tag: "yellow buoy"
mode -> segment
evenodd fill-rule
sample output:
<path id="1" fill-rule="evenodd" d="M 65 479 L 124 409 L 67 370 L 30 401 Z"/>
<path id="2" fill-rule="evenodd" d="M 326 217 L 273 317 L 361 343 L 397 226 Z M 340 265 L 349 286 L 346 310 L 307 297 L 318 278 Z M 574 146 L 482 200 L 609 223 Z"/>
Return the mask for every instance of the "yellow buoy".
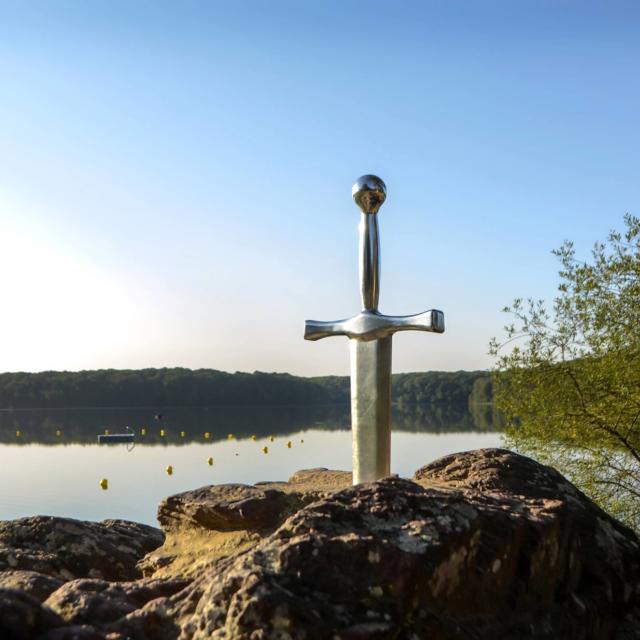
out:
<path id="1" fill-rule="evenodd" d="M 180 437 L 183 438 L 186 436 L 186 432 L 185 431 L 181 431 L 180 433 Z"/>
<path id="2" fill-rule="evenodd" d="M 212 466 L 214 462 L 214 461 L 212 457 L 208 457 L 207 460 L 207 464 L 210 466 Z"/>
<path id="3" fill-rule="evenodd" d="M 15 433 L 16 437 L 19 438 L 21 437 L 21 431 L 19 430 L 18 429 Z"/>
<path id="4" fill-rule="evenodd" d="M 108 479 L 104 478 L 103 477 L 100 481 L 99 485 L 103 491 L 108 489 Z"/>
<path id="5" fill-rule="evenodd" d="M 288 441 L 286 446 L 288 447 L 286 448 L 291 448 L 292 446 L 292 442 L 290 441 Z"/>
<path id="6" fill-rule="evenodd" d="M 266 446 L 262 448 L 263 453 L 267 454 L 268 452 L 268 446 Z"/>
<path id="7" fill-rule="evenodd" d="M 251 437 L 252 440 L 255 441 L 257 440 L 257 437 L 254 433 Z"/>
<path id="8" fill-rule="evenodd" d="M 275 439 L 274 436 L 271 435 L 269 438 L 270 441 L 273 442 L 274 442 Z"/>
<path id="9" fill-rule="evenodd" d="M 147 435 L 146 434 L 146 428 L 142 427 L 140 430 L 140 434 L 143 436 Z"/>
<path id="10" fill-rule="evenodd" d="M 109 429 L 105 429 L 104 431 L 105 435 L 109 435 Z"/>
<path id="11" fill-rule="evenodd" d="M 204 439 L 210 439 L 210 434 L 209 432 L 205 432 L 204 435 Z"/>
<path id="12" fill-rule="evenodd" d="M 160 431 L 160 437 L 164 437 L 165 435 L 165 431 L 166 430 L 162 429 Z"/>
<path id="13" fill-rule="evenodd" d="M 61 437 L 62 433 L 61 430 L 56 430 L 55 434 L 56 436 L 57 437 Z"/>
<path id="14" fill-rule="evenodd" d="M 165 470 L 167 474 L 167 475 L 171 476 L 173 473 L 173 469 L 172 465 L 168 465 Z"/>

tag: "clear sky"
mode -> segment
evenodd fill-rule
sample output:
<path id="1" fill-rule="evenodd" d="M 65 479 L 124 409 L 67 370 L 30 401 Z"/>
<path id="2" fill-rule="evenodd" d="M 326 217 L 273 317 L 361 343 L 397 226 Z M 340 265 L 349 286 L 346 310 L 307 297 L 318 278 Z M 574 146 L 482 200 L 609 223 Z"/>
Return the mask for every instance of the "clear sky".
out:
<path id="1" fill-rule="evenodd" d="M 302 340 L 304 319 L 340 319 L 358 311 L 357 240 L 358 211 L 350 199 L 351 183 L 362 173 L 377 173 L 387 182 L 388 198 L 380 213 L 382 252 L 381 311 L 407 315 L 434 307 L 446 311 L 447 334 L 401 334 L 394 339 L 395 371 L 488 368 L 487 342 L 505 323 L 499 309 L 517 296 L 553 297 L 558 265 L 549 252 L 567 238 L 575 239 L 580 255 L 622 222 L 624 212 L 640 213 L 640 4 L 611 1 L 391 2 L 341 0 L 321 2 L 56 1 L 0 1 L 0 262 L 3 296 L 0 317 L 0 371 L 175 366 L 292 372 L 307 375 L 348 373 L 348 349 L 344 337 L 313 343 Z"/>

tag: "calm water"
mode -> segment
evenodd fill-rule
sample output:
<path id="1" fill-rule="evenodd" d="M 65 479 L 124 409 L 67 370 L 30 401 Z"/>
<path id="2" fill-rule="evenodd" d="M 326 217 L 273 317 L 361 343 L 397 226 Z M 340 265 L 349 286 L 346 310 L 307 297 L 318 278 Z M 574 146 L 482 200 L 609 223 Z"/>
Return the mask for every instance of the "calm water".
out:
<path id="1" fill-rule="evenodd" d="M 163 409 L 161 421 L 154 419 L 154 409 L 108 409 L 0 411 L 0 519 L 39 514 L 66 516 L 84 519 L 122 518 L 154 524 L 157 504 L 164 496 L 207 484 L 229 482 L 252 483 L 263 480 L 285 480 L 298 469 L 317 467 L 349 469 L 351 452 L 348 407 L 295 407 L 262 409 Z M 392 471 L 407 477 L 424 464 L 448 453 L 481 447 L 500 446 L 500 433 L 492 430 L 485 416 L 473 416 L 462 410 L 431 412 L 417 406 L 403 411 L 395 409 L 392 442 Z M 96 445 L 97 435 L 107 429 L 112 433 L 123 431 L 127 424 L 138 433 L 137 445 L 130 452 L 125 445 Z M 101 478 L 109 479 L 109 489 L 103 492 L 98 485 Z M 165 474 L 166 465 L 173 465 L 173 476 Z M 213 467 L 206 464 L 209 456 L 214 458 Z M 139 436 L 142 426 L 147 430 L 144 437 Z M 204 432 L 210 432 L 210 439 L 205 441 Z M 268 455 L 261 452 L 267 445 Z"/>

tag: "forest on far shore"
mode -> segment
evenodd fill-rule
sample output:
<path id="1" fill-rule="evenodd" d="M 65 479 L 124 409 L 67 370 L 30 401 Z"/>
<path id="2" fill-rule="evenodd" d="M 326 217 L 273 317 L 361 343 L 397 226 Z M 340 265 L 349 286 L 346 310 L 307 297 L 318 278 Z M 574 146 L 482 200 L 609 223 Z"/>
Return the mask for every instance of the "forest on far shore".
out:
<path id="1" fill-rule="evenodd" d="M 345 376 L 301 377 L 281 373 L 245 372 L 230 373 L 211 369 L 162 368 L 158 369 L 123 370 L 108 369 L 73 372 L 5 373 L 0 375 L 0 409 L 99 407 L 163 407 L 274 406 L 297 405 L 340 404 L 349 402 L 349 378 Z M 393 400 L 398 406 L 417 403 L 438 406 L 456 406 L 481 405 L 491 402 L 491 379 L 486 371 L 464 371 L 448 372 L 432 371 L 393 375 Z"/>

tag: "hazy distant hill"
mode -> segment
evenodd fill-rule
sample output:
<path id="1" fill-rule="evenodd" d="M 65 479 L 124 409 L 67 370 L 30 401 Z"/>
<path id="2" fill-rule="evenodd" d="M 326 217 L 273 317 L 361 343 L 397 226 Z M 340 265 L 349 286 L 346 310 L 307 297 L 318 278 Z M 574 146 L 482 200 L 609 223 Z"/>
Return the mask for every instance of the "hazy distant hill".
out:
<path id="1" fill-rule="evenodd" d="M 277 373 L 228 373 L 211 369 L 161 368 L 163 369 L 115 370 L 111 369 L 75 372 L 0 373 L 0 408 L 143 407 L 183 406 L 187 407 L 308 405 L 349 403 L 349 377 L 334 376 L 306 378 Z M 397 374 L 393 376 L 393 400 L 399 404 L 421 403 L 425 404 L 467 406 L 468 402 L 481 403 L 490 401 L 491 389 L 488 373 L 481 371 L 460 371 L 456 372 L 429 372 Z"/>

